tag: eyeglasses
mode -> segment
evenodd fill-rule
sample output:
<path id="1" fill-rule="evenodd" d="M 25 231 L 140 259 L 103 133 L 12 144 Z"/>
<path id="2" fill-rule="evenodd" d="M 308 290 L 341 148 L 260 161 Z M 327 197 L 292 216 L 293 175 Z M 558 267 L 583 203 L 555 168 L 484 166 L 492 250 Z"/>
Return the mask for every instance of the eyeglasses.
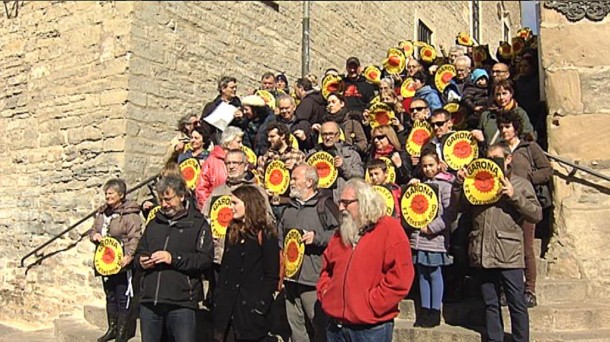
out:
<path id="1" fill-rule="evenodd" d="M 412 113 L 422 111 L 425 109 L 429 108 L 427 107 L 413 107 L 408 110 Z"/>
<path id="2" fill-rule="evenodd" d="M 346 199 L 342 199 L 338 201 L 341 206 L 342 204 L 344 208 L 345 208 L 351 204 L 355 202 L 358 202 L 358 199 L 352 199 L 350 200 Z"/>
<path id="3" fill-rule="evenodd" d="M 382 140 L 388 137 L 386 136 L 388 135 L 376 135 L 378 136 L 374 136 L 373 139 L 376 140 Z"/>
<path id="4" fill-rule="evenodd" d="M 333 137 L 339 134 L 338 132 L 322 132 L 321 135 L 323 137 Z"/>
<path id="5" fill-rule="evenodd" d="M 173 199 L 177 197 L 177 196 L 175 193 L 173 196 L 169 197 L 159 197 L 160 203 L 160 204 L 163 203 L 168 203 L 173 200 Z"/>
<path id="6" fill-rule="evenodd" d="M 240 165 L 244 163 L 245 162 L 235 161 L 225 161 L 225 165 L 229 166 L 232 165 Z"/>
<path id="7" fill-rule="evenodd" d="M 431 126 L 436 127 L 441 127 L 447 123 L 449 121 L 447 120 L 443 121 L 430 122 Z"/>

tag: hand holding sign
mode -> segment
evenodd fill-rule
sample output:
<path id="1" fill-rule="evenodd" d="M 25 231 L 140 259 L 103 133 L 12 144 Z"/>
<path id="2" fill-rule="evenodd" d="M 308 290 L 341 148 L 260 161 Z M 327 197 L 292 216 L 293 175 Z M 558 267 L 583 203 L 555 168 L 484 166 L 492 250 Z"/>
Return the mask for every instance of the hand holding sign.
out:
<path id="1" fill-rule="evenodd" d="M 504 177 L 501 178 L 502 186 L 500 192 L 502 195 L 506 195 L 507 197 L 512 198 L 514 194 L 514 189 L 511 183 L 508 178 Z"/>
<path id="2" fill-rule="evenodd" d="M 315 236 L 315 232 L 313 231 L 306 231 L 303 235 L 301 239 L 302 242 L 306 245 L 312 244 Z"/>

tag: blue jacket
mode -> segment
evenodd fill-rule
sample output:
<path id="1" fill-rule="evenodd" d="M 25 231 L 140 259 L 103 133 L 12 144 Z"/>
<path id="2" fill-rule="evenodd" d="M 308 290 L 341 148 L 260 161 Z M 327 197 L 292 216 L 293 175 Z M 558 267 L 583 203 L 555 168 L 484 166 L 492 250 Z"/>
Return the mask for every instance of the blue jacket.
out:
<path id="1" fill-rule="evenodd" d="M 430 110 L 432 111 L 443 107 L 443 104 L 440 95 L 437 90 L 433 89 L 431 86 L 427 85 L 415 92 L 415 98 L 423 98 L 428 102 Z"/>

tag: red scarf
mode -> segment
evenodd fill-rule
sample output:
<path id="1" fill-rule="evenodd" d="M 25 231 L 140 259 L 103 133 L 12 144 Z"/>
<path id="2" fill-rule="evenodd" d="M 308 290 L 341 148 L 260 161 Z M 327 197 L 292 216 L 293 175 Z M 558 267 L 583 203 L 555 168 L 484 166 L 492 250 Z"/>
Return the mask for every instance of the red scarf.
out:
<path id="1" fill-rule="evenodd" d="M 375 150 L 374 158 L 376 159 L 382 157 L 386 157 L 390 158 L 391 154 L 394 152 L 394 148 L 392 145 L 388 145 L 388 146 L 380 150 L 378 149 Z"/>

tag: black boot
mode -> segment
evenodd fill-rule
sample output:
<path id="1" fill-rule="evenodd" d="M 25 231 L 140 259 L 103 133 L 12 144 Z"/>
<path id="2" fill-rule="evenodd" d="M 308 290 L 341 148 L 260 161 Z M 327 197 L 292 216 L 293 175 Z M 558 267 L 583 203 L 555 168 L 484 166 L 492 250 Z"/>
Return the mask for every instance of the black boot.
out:
<path id="1" fill-rule="evenodd" d="M 115 338 L 117 334 L 117 316 L 116 312 L 108 312 L 108 309 L 107 311 L 108 329 L 105 334 L 97 339 L 97 342 L 106 342 L 115 339 Z"/>
<path id="2" fill-rule="evenodd" d="M 117 329 L 116 338 L 115 342 L 126 342 L 132 337 L 130 336 L 129 335 L 128 314 L 129 313 L 125 312 L 124 313 L 120 313 L 118 314 L 117 325 Z"/>
<path id="3" fill-rule="evenodd" d="M 423 324 L 422 327 L 429 328 L 435 327 L 440 325 L 440 314 L 441 314 L 440 310 L 432 309 L 428 309 L 428 315 L 426 320 Z"/>
<path id="4" fill-rule="evenodd" d="M 428 320 L 429 312 L 430 309 L 421 307 L 419 314 L 416 315 L 416 320 L 413 326 L 416 327 L 423 327 L 425 322 Z"/>

